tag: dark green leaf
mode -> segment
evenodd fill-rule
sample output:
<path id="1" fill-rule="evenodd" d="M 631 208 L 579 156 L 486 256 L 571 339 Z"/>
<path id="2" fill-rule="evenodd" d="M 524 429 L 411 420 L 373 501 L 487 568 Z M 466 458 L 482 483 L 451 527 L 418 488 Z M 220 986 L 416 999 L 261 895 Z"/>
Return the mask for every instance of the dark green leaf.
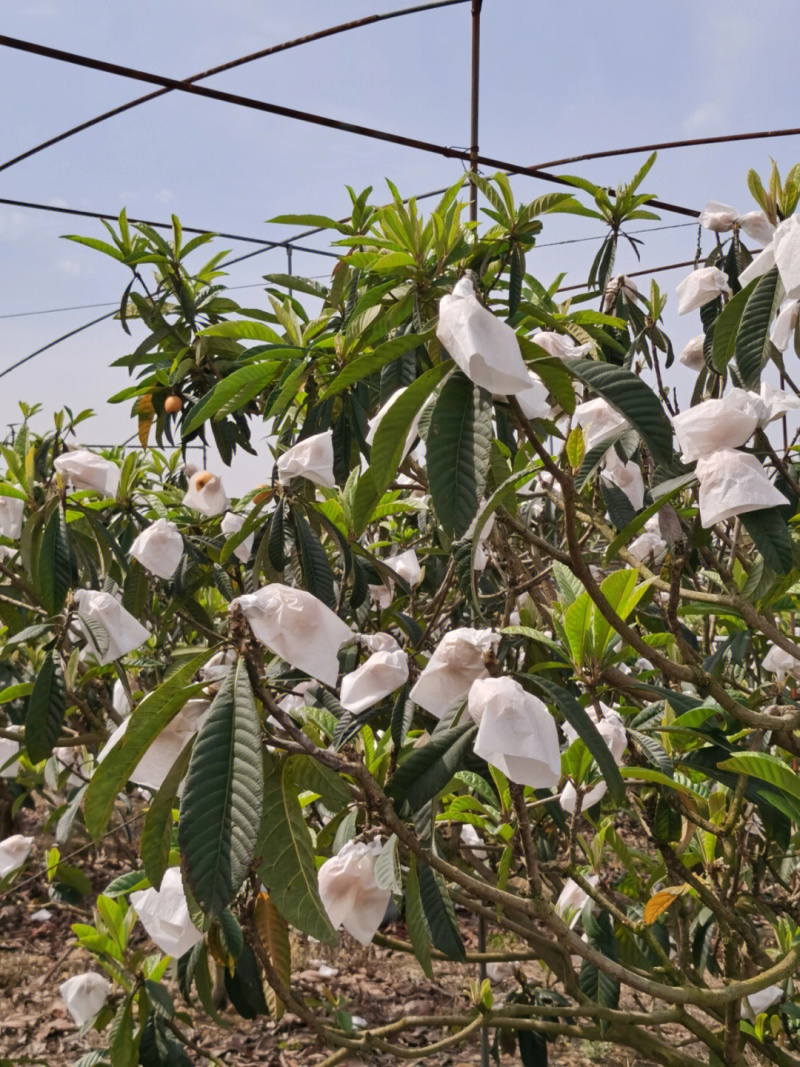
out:
<path id="1" fill-rule="evenodd" d="M 47 653 L 35 680 L 28 704 L 25 721 L 25 746 L 33 764 L 49 758 L 61 732 L 66 706 L 66 687 L 62 672 L 51 651 Z"/>
<path id="2" fill-rule="evenodd" d="M 298 929 L 328 944 L 336 944 L 337 937 L 319 898 L 313 843 L 300 806 L 292 765 L 288 760 L 280 760 L 267 751 L 264 755 L 265 772 L 263 816 L 258 848 L 261 859 L 258 868 L 258 876 L 267 888 L 272 902 L 284 918 Z"/>
<path id="3" fill-rule="evenodd" d="M 46 524 L 42 538 L 39 558 L 38 577 L 43 602 L 49 614 L 54 615 L 61 611 L 71 582 L 70 545 L 63 508 L 59 502 Z"/>
<path id="4" fill-rule="evenodd" d="M 219 382 L 197 403 L 193 406 L 182 426 L 182 436 L 187 437 L 201 427 L 205 421 L 216 416 L 233 413 L 246 406 L 249 401 L 263 391 L 266 385 L 273 381 L 283 369 L 285 363 L 280 360 L 269 360 L 249 365 L 234 371 Z M 264 337 L 265 340 L 274 340 L 274 334 L 269 330 L 269 336 Z M 258 324 L 251 324 L 260 329 L 268 329 Z"/>
<path id="5" fill-rule="evenodd" d="M 186 660 L 166 681 L 147 696 L 132 713 L 125 733 L 100 764 L 94 774 L 87 791 L 84 813 L 87 829 L 97 840 L 106 828 L 117 795 L 128 780 L 147 748 L 184 705 L 186 701 L 200 689 L 200 685 L 186 686 L 211 655 L 213 649 L 205 649 L 196 656 Z"/>
<path id="6" fill-rule="evenodd" d="M 459 962 L 466 962 L 466 954 L 464 945 L 460 935 L 453 905 L 443 875 L 426 864 L 420 862 L 418 872 L 421 903 L 433 945 L 449 959 Z"/>
<path id="7" fill-rule="evenodd" d="M 651 735 L 634 730 L 629 730 L 630 736 L 641 748 L 649 762 L 658 770 L 667 776 L 672 778 L 674 771 L 673 762 L 657 739 Z"/>
<path id="8" fill-rule="evenodd" d="M 547 1041 L 544 1034 L 528 1030 L 518 1030 L 516 1034 L 522 1067 L 548 1067 L 548 1060 Z"/>
<path id="9" fill-rule="evenodd" d="M 233 975 L 226 967 L 224 979 L 226 991 L 233 1007 L 242 1018 L 251 1020 L 260 1015 L 268 1015 L 269 1011 L 264 994 L 259 966 L 253 951 L 245 942 L 240 956 L 236 963 Z"/>
<path id="10" fill-rule="evenodd" d="M 312 530 L 299 509 L 295 508 L 291 512 L 295 533 L 295 539 L 306 589 L 332 610 L 336 610 L 336 597 L 334 587 L 334 578 L 326 552 L 319 539 Z"/>
<path id="11" fill-rule="evenodd" d="M 564 362 L 568 369 L 629 421 L 646 443 L 656 463 L 668 464 L 673 456 L 672 427 L 657 396 L 641 378 L 632 372 L 613 364 L 582 359 L 566 358 Z"/>
<path id="12" fill-rule="evenodd" d="M 624 803 L 625 793 L 625 785 L 613 756 L 596 726 L 580 703 L 569 692 L 548 679 L 538 676 L 530 676 L 525 680 L 541 691 L 549 701 L 554 702 L 592 754 L 614 800 L 619 804 Z"/>
<path id="13" fill-rule="evenodd" d="M 310 755 L 296 754 L 287 759 L 294 780 L 299 789 L 319 794 L 322 801 L 330 811 L 336 811 L 341 807 L 350 804 L 352 796 L 348 787 L 336 772 L 320 763 Z"/>
<path id="14" fill-rule="evenodd" d="M 464 535 L 475 517 L 485 490 L 490 461 L 492 437 L 492 404 L 490 395 L 475 385 L 461 372 L 452 375 L 443 387 L 434 407 L 427 438 L 428 477 L 434 510 L 445 532 L 451 537 L 460 537 Z"/>
<path id="15" fill-rule="evenodd" d="M 792 569 L 793 555 L 791 534 L 779 507 L 742 513 L 739 517 L 742 524 L 769 568 L 777 574 L 786 574 Z"/>
<path id="16" fill-rule="evenodd" d="M 428 978 L 433 979 L 430 951 L 430 938 L 423 910 L 420 892 L 420 887 L 415 857 L 410 854 L 408 872 L 406 883 L 406 902 L 405 915 L 410 939 L 414 952 L 415 957 Z"/>
<path id="17" fill-rule="evenodd" d="M 393 743 L 398 751 L 402 748 L 405 738 L 413 720 L 414 704 L 409 700 L 410 683 L 406 682 L 400 690 L 396 698 L 392 713 L 391 726 L 391 734 Z"/>
<path id="18" fill-rule="evenodd" d="M 748 286 L 732 297 L 715 321 L 713 332 L 713 344 L 711 361 L 714 368 L 719 374 L 724 373 L 734 353 L 740 322 L 746 305 L 757 283 L 754 279 Z"/>
<path id="19" fill-rule="evenodd" d="M 196 739 L 190 762 L 182 800 L 179 839 L 182 862 L 189 886 L 203 909 L 218 915 L 228 906 L 246 877 L 255 852 L 261 820 L 263 769 L 261 757 L 261 727 L 244 659 L 239 659 L 228 672 Z"/>
<path id="20" fill-rule="evenodd" d="M 453 777 L 456 772 L 464 767 L 467 757 L 471 752 L 477 728 L 471 720 L 444 731 L 420 748 L 414 749 L 398 768 L 387 784 L 386 793 L 392 798 L 399 813 L 404 817 L 417 810 L 439 793 Z"/>
<path id="21" fill-rule="evenodd" d="M 597 966 L 584 959 L 579 976 L 579 984 L 584 995 L 605 1007 L 616 1009 L 619 1005 L 620 989 L 619 981 L 608 976 Z M 584 927 L 588 942 L 592 947 L 612 961 L 617 962 L 616 944 L 610 918 L 607 912 L 600 912 L 597 916 L 584 912 Z"/>
<path id="22" fill-rule="evenodd" d="M 140 853 L 147 876 L 154 887 L 159 891 L 163 876 L 167 869 L 172 836 L 172 811 L 179 786 L 188 766 L 193 746 L 192 741 L 184 747 L 152 801 L 145 817 L 140 846 Z"/>
<path id="23" fill-rule="evenodd" d="M 284 528 L 286 508 L 286 502 L 282 499 L 278 502 L 270 524 L 267 549 L 269 561 L 277 572 L 282 573 L 287 562 L 284 550 Z"/>
<path id="24" fill-rule="evenodd" d="M 770 326 L 783 291 L 777 266 L 760 278 L 745 305 L 735 342 L 735 360 L 744 388 L 758 390 L 762 370 L 774 348 L 770 339 Z"/>
<path id="25" fill-rule="evenodd" d="M 123 608 L 138 619 L 143 615 L 150 591 L 150 584 L 147 574 L 142 566 L 132 557 L 129 562 L 128 570 L 123 587 L 122 604 Z"/>

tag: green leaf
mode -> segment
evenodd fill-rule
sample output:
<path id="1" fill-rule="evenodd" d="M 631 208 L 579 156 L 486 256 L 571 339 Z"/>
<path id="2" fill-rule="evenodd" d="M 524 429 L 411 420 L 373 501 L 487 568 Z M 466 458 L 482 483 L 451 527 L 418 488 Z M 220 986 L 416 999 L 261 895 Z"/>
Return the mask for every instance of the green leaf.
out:
<path id="1" fill-rule="evenodd" d="M 592 655 L 592 619 L 594 612 L 594 606 L 587 592 L 584 592 L 569 606 L 564 614 L 563 623 L 573 660 L 578 668 L 582 668 L 588 655 Z"/>
<path id="2" fill-rule="evenodd" d="M 430 937 L 425 920 L 422 904 L 415 857 L 410 854 L 408 873 L 406 881 L 406 919 L 410 940 L 414 950 L 414 954 L 423 971 L 429 979 L 433 979 L 430 951 Z"/>
<path id="3" fill-rule="evenodd" d="M 550 394 L 566 414 L 574 414 L 576 400 L 572 379 L 561 360 L 552 357 L 542 348 L 524 336 L 517 335 L 521 351 L 526 363 L 541 379 Z"/>
<path id="4" fill-rule="evenodd" d="M 609 545 L 606 551 L 606 562 L 613 560 L 621 547 L 630 541 L 645 525 L 647 521 L 684 488 L 696 482 L 696 475 L 693 471 L 683 476 L 671 480 L 671 485 L 666 492 L 659 494 L 653 503 L 638 513 L 632 521 L 622 529 Z"/>
<path id="5" fill-rule="evenodd" d="M 738 516 L 742 524 L 769 568 L 777 574 L 786 574 L 791 570 L 793 561 L 793 552 L 791 535 L 787 524 L 778 507 L 743 513 Z"/>
<path id="6" fill-rule="evenodd" d="M 745 307 L 758 282 L 755 278 L 751 283 L 731 298 L 714 322 L 713 341 L 711 361 L 715 370 L 720 374 L 724 373 L 731 359 L 734 355 L 739 327 Z"/>
<path id="7" fill-rule="evenodd" d="M 701 800 L 705 799 L 702 794 L 675 780 L 668 775 L 660 771 L 648 768 L 631 766 L 621 768 L 621 774 L 624 779 L 641 780 L 650 782 L 673 789 L 678 792 L 690 797 Z"/>
<path id="8" fill-rule="evenodd" d="M 548 679 L 538 676 L 527 676 L 526 680 L 541 691 L 547 699 L 554 702 L 592 754 L 615 802 L 622 805 L 625 797 L 625 786 L 618 767 L 613 756 L 596 726 L 580 703 L 569 692 Z"/>
<path id="9" fill-rule="evenodd" d="M 25 721 L 25 746 L 32 763 L 36 763 L 49 758 L 61 732 L 66 706 L 66 688 L 64 678 L 52 651 L 46 654 L 43 664 L 36 677 L 28 703 Z"/>
<path id="10" fill-rule="evenodd" d="M 64 235 L 64 239 L 70 240 L 105 254 L 118 261 L 123 262 L 126 256 L 116 247 L 102 240 L 95 238 L 77 235 Z"/>
<path id="11" fill-rule="evenodd" d="M 214 336 L 237 340 L 253 340 L 260 341 L 270 344 L 281 345 L 285 343 L 278 333 L 265 323 L 249 319 L 240 319 L 221 322 L 208 327 L 200 332 L 202 336 Z"/>
<path id="12" fill-rule="evenodd" d="M 584 959 L 579 975 L 579 985 L 585 996 L 605 1007 L 616 1009 L 619 1005 L 620 991 L 619 981 L 608 976 L 600 968 Z M 610 918 L 607 912 L 601 912 L 597 917 L 587 913 L 584 917 L 584 928 L 590 945 L 612 961 L 616 962 L 617 956 L 615 940 Z"/>
<path id="13" fill-rule="evenodd" d="M 460 537 L 464 535 L 475 517 L 485 490 L 490 461 L 492 436 L 492 404 L 490 394 L 474 385 L 463 373 L 457 372 L 450 377 L 443 387 L 434 407 L 427 438 L 427 454 L 428 476 L 433 506 L 440 523 L 449 537 Z"/>
<path id="14" fill-rule="evenodd" d="M 299 803 L 293 764 L 288 760 L 281 760 L 265 751 L 264 805 L 258 853 L 262 857 L 256 873 L 268 890 L 271 900 L 282 916 L 296 928 L 328 944 L 336 944 L 337 936 L 323 907 L 319 895 L 313 843 Z"/>
<path id="15" fill-rule="evenodd" d="M 632 740 L 636 742 L 654 767 L 667 777 L 672 778 L 674 770 L 673 762 L 661 744 L 652 735 L 635 730 L 629 730 L 629 734 Z"/>
<path id="16" fill-rule="evenodd" d="M 391 890 L 398 895 L 402 895 L 403 890 L 401 869 L 398 851 L 398 840 L 396 835 L 392 834 L 383 846 L 375 864 L 374 875 L 375 881 L 379 888 Z"/>
<path id="17" fill-rule="evenodd" d="M 414 381 L 383 416 L 376 431 L 370 454 L 370 470 L 380 496 L 396 475 L 405 447 L 406 438 L 417 414 L 441 380 L 451 369 L 445 365 L 440 365 L 427 372 Z"/>
<path id="18" fill-rule="evenodd" d="M 261 756 L 261 726 L 249 680 L 246 661 L 240 657 L 227 674 L 195 741 L 182 798 L 179 840 L 182 863 L 188 883 L 199 904 L 207 911 L 220 915 L 232 900 L 246 877 L 256 849 L 262 814 L 263 768 Z"/>
<path id="19" fill-rule="evenodd" d="M 370 466 L 358 480 L 353 497 L 351 522 L 354 539 L 362 534 L 383 494 L 395 476 L 402 460 L 407 436 L 417 413 L 444 376 L 452 370 L 447 364 L 440 364 L 416 379 L 384 415 L 377 429 L 370 453 Z"/>
<path id="20" fill-rule="evenodd" d="M 748 752 L 737 754 L 718 764 L 720 769 L 757 778 L 768 783 L 793 797 L 800 798 L 800 777 L 779 758 L 763 753 Z"/>
<path id="21" fill-rule="evenodd" d="M 407 352 L 416 348 L 425 342 L 426 335 L 411 333 L 398 336 L 349 362 L 326 388 L 319 398 L 323 401 L 337 394 L 355 382 L 363 380 L 396 360 Z"/>
<path id="22" fill-rule="evenodd" d="M 196 431 L 207 420 L 213 417 L 224 408 L 228 414 L 238 410 L 243 407 L 277 377 L 285 365 L 283 361 L 269 360 L 249 365 L 233 372 L 218 383 L 195 404 L 182 426 L 182 436 L 186 437 Z"/>
<path id="23" fill-rule="evenodd" d="M 672 457 L 672 426 L 657 396 L 638 375 L 614 364 L 582 359 L 566 358 L 563 362 L 572 373 L 605 400 L 635 428 L 647 445 L 656 463 L 668 464 Z"/>
<path id="24" fill-rule="evenodd" d="M 179 786 L 188 766 L 194 742 L 190 741 L 181 752 L 152 801 L 145 817 L 140 844 L 140 854 L 148 879 L 156 890 L 160 889 L 162 880 L 168 866 L 173 824 L 172 811 Z"/>
<path id="25" fill-rule="evenodd" d="M 616 613 L 622 620 L 626 620 L 653 583 L 649 580 L 637 585 L 638 573 L 635 569 L 626 569 L 613 572 L 604 579 L 600 587 L 602 594 Z M 614 633 L 612 626 L 601 614 L 598 610 L 595 610 L 594 621 L 594 650 L 597 657 L 602 657 L 611 640 Z"/>
<path id="26" fill-rule="evenodd" d="M 339 808 L 349 805 L 353 798 L 347 785 L 337 773 L 319 762 L 310 755 L 297 754 L 288 758 L 295 783 L 300 790 L 317 793 L 327 808 L 335 813 Z"/>
<path id="27" fill-rule="evenodd" d="M 310 214 L 284 214 L 266 220 L 270 223 L 287 224 L 292 226 L 311 227 L 318 229 L 331 229 L 347 235 L 352 232 L 351 228 L 346 224 L 324 215 Z"/>
<path id="28" fill-rule="evenodd" d="M 477 728 L 471 721 L 444 730 L 420 748 L 414 749 L 400 765 L 386 786 L 386 792 L 393 800 L 398 813 L 404 817 L 417 810 L 439 793 L 459 770 L 463 768 L 467 755 L 471 753 Z"/>
<path id="29" fill-rule="evenodd" d="M 29 695 L 32 691 L 33 687 L 33 683 L 29 682 L 15 684 L 0 691 L 0 705 L 6 703 L 10 702 Z"/>
<path id="30" fill-rule="evenodd" d="M 433 945 L 449 959 L 458 962 L 466 962 L 466 951 L 459 932 L 455 911 L 442 874 L 425 864 L 420 862 L 418 874 L 420 894 L 423 911 Z"/>
<path id="31" fill-rule="evenodd" d="M 128 569 L 123 588 L 122 603 L 123 608 L 138 619 L 142 617 L 150 592 L 150 584 L 147 573 L 137 560 L 130 558 Z"/>
<path id="32" fill-rule="evenodd" d="M 133 993 L 127 995 L 118 1008 L 110 1027 L 108 1040 L 111 1061 L 114 1067 L 135 1067 L 139 1059 L 137 1044 L 134 1040 L 134 1027 L 132 1005 Z"/>
<path id="33" fill-rule="evenodd" d="M 745 305 L 735 342 L 735 361 L 745 389 L 759 390 L 761 371 L 774 348 L 770 339 L 770 326 L 775 312 L 780 302 L 783 291 L 777 266 L 760 278 Z"/>
<path id="34" fill-rule="evenodd" d="M 39 557 L 38 582 L 44 604 L 49 614 L 54 615 L 61 611 L 71 582 L 70 549 L 69 537 L 62 505 L 59 503 L 50 516 L 43 533 Z"/>
<path id="35" fill-rule="evenodd" d="M 213 650 L 207 649 L 187 660 L 160 686 L 145 697 L 131 715 L 127 729 L 118 742 L 99 765 L 92 778 L 86 796 L 84 815 L 87 828 L 94 839 L 98 840 L 105 829 L 113 809 L 115 798 L 128 780 L 147 748 L 184 705 L 203 686 L 187 684 L 210 657 Z"/>
<path id="36" fill-rule="evenodd" d="M 582 583 L 566 565 L 557 562 L 553 563 L 553 576 L 562 602 L 567 605 L 571 604 L 579 597 L 584 594 L 585 589 Z"/>

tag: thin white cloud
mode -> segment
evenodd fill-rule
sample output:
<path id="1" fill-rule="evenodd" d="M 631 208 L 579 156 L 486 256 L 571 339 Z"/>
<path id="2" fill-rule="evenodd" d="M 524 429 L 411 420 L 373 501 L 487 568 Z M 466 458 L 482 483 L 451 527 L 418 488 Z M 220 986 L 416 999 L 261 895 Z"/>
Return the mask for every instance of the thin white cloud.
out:
<path id="1" fill-rule="evenodd" d="M 686 133 L 693 134 L 701 134 L 717 128 L 723 117 L 722 110 L 718 101 L 712 100 L 696 108 L 683 122 L 683 128 Z"/>

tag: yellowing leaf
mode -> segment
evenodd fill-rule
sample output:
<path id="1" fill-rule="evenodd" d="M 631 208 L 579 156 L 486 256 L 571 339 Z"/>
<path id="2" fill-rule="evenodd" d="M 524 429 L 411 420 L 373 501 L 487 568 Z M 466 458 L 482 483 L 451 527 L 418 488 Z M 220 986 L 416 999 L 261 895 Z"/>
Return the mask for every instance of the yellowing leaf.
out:
<path id="1" fill-rule="evenodd" d="M 137 434 L 142 447 L 146 449 L 148 444 L 150 432 L 154 419 L 154 411 L 151 394 L 144 394 L 139 400 L 136 406 L 136 410 L 138 418 Z"/>
<path id="2" fill-rule="evenodd" d="M 644 912 L 644 920 L 647 925 L 652 925 L 664 911 L 666 911 L 677 898 L 685 893 L 688 887 L 684 886 L 668 887 L 668 888 L 658 892 L 651 897 L 646 906 Z"/>
<path id="3" fill-rule="evenodd" d="M 575 426 L 569 435 L 566 445 L 567 456 L 571 466 L 575 472 L 578 470 L 584 457 L 586 449 L 583 432 L 581 426 Z"/>
<path id="4" fill-rule="evenodd" d="M 258 895 L 254 907 L 254 918 L 257 935 L 263 948 L 283 982 L 288 986 L 291 978 L 291 954 L 288 923 L 279 913 L 267 894 L 262 892 Z M 280 1020 L 285 1010 L 284 1004 L 279 1000 L 274 989 L 270 986 L 266 993 L 268 1005 L 276 1020 Z"/>

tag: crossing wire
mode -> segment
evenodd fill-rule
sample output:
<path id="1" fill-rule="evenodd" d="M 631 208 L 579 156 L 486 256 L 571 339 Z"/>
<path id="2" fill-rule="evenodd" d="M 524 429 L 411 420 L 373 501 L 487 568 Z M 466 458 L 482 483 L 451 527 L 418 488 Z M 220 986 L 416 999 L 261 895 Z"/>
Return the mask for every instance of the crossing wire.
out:
<path id="1" fill-rule="evenodd" d="M 494 168 L 512 174 L 525 175 L 572 189 L 575 185 L 566 177 L 552 174 L 537 167 L 524 166 L 480 154 L 476 156 L 468 151 L 349 122 L 236 94 L 164 77 L 137 69 L 93 58 L 0 34 L 0 46 L 90 69 L 155 85 L 286 118 L 409 148 L 428 153 Z M 651 198 L 647 203 L 658 209 L 690 217 L 699 217 L 698 210 Z"/>
<path id="2" fill-rule="evenodd" d="M 190 85 L 257 60 L 325 38 L 403 16 L 465 3 L 470 0 L 436 0 L 431 3 L 417 5 L 384 13 L 375 14 L 308 34 L 255 52 L 206 70 L 183 80 L 183 84 Z M 163 87 L 98 115 L 47 140 L 0 164 L 1 172 L 28 158 L 81 132 L 147 102 L 173 92 L 172 88 Z"/>
<path id="3" fill-rule="evenodd" d="M 63 341 L 102 321 L 115 315 L 117 311 L 112 311 L 89 322 L 59 337 L 1 371 L 0 378 L 32 359 Z M 633 277 L 658 273 L 694 265 L 694 260 L 690 260 L 656 267 L 626 272 L 626 277 Z M 579 290 L 587 290 L 586 283 L 563 287 L 556 292 L 563 292 Z"/>

